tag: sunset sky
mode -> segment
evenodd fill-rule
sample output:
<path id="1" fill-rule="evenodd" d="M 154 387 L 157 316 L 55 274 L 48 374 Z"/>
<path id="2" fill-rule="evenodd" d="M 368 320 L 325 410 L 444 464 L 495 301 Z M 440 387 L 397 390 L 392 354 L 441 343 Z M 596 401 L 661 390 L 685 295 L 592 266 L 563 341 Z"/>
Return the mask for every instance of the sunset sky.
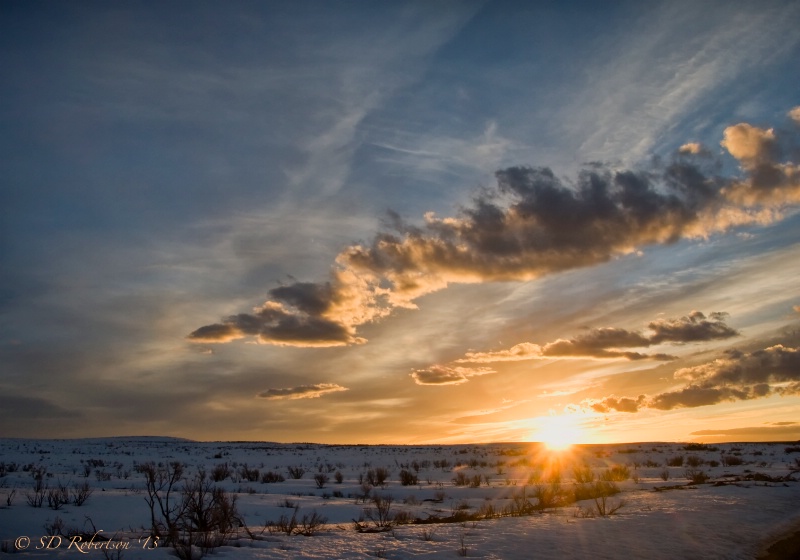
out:
<path id="1" fill-rule="evenodd" d="M 0 392 L 0 437 L 61 437 L 165 435 L 204 440 L 256 440 L 334 443 L 438 443 L 540 440 L 557 428 L 584 442 L 776 440 L 800 439 L 800 3 L 792 1 L 621 2 L 47 2 L 6 0 L 0 4 L 0 143 Z"/>

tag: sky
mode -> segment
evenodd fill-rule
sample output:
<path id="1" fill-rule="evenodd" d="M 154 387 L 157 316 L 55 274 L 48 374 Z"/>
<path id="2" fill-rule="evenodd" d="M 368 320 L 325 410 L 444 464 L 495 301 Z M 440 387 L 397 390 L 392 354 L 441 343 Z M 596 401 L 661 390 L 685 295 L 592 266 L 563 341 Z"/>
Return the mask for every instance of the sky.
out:
<path id="1" fill-rule="evenodd" d="M 160 434 L 194 439 L 377 444 L 537 441 L 553 434 L 585 442 L 800 440 L 800 139 L 800 4 L 790 1 L 490 2 L 52 2 L 7 0 L 0 5 L 0 217 L 0 436 L 57 438 Z"/>

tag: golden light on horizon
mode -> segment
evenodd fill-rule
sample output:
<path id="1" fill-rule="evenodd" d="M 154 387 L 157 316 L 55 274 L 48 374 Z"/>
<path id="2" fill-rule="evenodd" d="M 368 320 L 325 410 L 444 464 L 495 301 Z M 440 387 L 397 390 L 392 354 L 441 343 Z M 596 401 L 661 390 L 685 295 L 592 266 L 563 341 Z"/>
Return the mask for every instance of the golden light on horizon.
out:
<path id="1" fill-rule="evenodd" d="M 535 430 L 531 435 L 531 439 L 543 443 L 549 450 L 556 451 L 562 451 L 571 447 L 572 445 L 584 442 L 588 439 L 588 435 L 584 429 L 580 424 L 580 419 L 575 415 L 553 415 L 534 419 Z"/>

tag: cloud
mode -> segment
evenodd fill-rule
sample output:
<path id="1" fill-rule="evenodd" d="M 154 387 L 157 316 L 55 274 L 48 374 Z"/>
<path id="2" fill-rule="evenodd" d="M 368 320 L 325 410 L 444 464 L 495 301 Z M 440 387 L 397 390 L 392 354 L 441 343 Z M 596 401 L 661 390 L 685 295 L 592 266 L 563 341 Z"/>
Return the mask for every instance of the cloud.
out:
<path id="1" fill-rule="evenodd" d="M 684 150 L 669 165 L 648 171 L 618 170 L 604 164 L 588 164 L 573 181 L 563 181 L 547 167 L 511 167 L 496 172 L 496 185 L 483 191 L 455 217 L 441 217 L 428 212 L 422 225 L 412 225 L 390 212 L 389 225 L 369 242 L 350 245 L 336 257 L 329 281 L 322 283 L 299 282 L 270 290 L 270 299 L 253 313 L 236 315 L 192 331 L 188 340 L 199 342 L 225 342 L 246 336 L 255 336 L 263 343 L 301 346 L 329 346 L 363 343 L 364 339 L 357 336 L 357 326 L 385 317 L 397 308 L 416 308 L 415 299 L 445 288 L 450 284 L 529 280 L 572 269 L 597 265 L 653 244 L 670 244 L 682 239 L 702 238 L 746 224 L 765 224 L 779 219 L 782 205 L 800 202 L 800 172 L 794 163 L 778 163 L 779 143 L 775 132 L 742 123 L 726 128 L 722 144 L 740 163 L 743 177 L 721 179 L 706 169 L 708 159 Z"/>
<path id="2" fill-rule="evenodd" d="M 677 151 L 681 154 L 702 155 L 710 155 L 710 151 L 701 144 L 696 142 L 691 142 L 682 145 Z"/>
<path id="3" fill-rule="evenodd" d="M 428 368 L 414 370 L 410 375 L 418 385 L 453 385 L 465 383 L 471 377 L 495 373 L 495 371 L 487 367 L 474 368 L 458 367 L 452 367 L 440 365 L 435 365 Z"/>
<path id="4" fill-rule="evenodd" d="M 635 399 L 610 397 L 599 400 L 587 400 L 582 404 L 600 412 L 616 411 L 623 412 L 637 412 L 641 407 L 666 410 L 714 405 L 722 402 L 755 399 L 773 395 L 789 395 L 800 394 L 800 349 L 779 344 L 747 353 L 734 350 L 726 352 L 725 356 L 708 363 L 692 367 L 679 369 L 674 375 L 676 379 L 688 380 L 687 384 L 679 389 L 665 392 L 649 397 L 642 395 Z"/>
<path id="5" fill-rule="evenodd" d="M 542 346 L 528 342 L 517 344 L 509 349 L 492 352 L 471 352 L 455 363 L 484 363 L 554 358 L 609 359 L 623 358 L 630 360 L 652 359 L 666 361 L 676 358 L 665 353 L 649 354 L 622 350 L 624 348 L 643 348 L 662 343 L 673 343 L 677 344 L 724 339 L 736 336 L 740 333 L 725 323 L 728 314 L 723 312 L 712 312 L 707 318 L 701 311 L 693 311 L 690 315 L 675 319 L 659 319 L 648 324 L 649 333 L 609 327 L 591 329 L 586 333 L 570 339 L 559 339 Z"/>
<path id="6" fill-rule="evenodd" d="M 622 412 L 630 412 L 628 413 L 638 412 L 639 408 L 644 404 L 645 398 L 644 394 L 636 398 L 610 396 L 605 398 L 600 401 L 595 401 L 590 404 L 590 407 L 597 412 L 606 413 L 614 410 Z"/>
<path id="7" fill-rule="evenodd" d="M 765 205 L 778 206 L 800 202 L 800 166 L 790 162 L 782 163 L 778 161 L 782 149 L 773 129 L 762 129 L 743 122 L 725 129 L 721 145 L 728 150 L 731 155 L 738 160 L 741 168 L 747 174 L 743 180 L 733 182 L 722 189 L 723 196 L 735 204 L 750 206 L 757 205 Z"/>
<path id="8" fill-rule="evenodd" d="M 767 426 L 757 426 L 727 429 L 709 429 L 694 431 L 690 435 L 696 436 L 737 436 L 742 438 L 742 440 L 753 440 L 773 436 L 779 439 L 789 436 L 795 439 L 800 433 L 800 429 L 795 422 L 787 422 L 783 423 L 777 423 Z"/>
<path id="9" fill-rule="evenodd" d="M 797 106 L 792 109 L 788 112 L 788 116 L 794 121 L 799 124 L 800 124 L 800 106 Z"/>
<path id="10" fill-rule="evenodd" d="M 348 389 L 337 384 L 325 383 L 320 384 L 306 385 L 290 388 L 282 388 L 278 389 L 272 388 L 258 394 L 259 397 L 274 400 L 291 400 L 317 398 L 329 393 L 347 391 Z"/>
<path id="11" fill-rule="evenodd" d="M 649 338 L 650 342 L 654 344 L 665 342 L 677 343 L 700 342 L 730 338 L 739 335 L 737 331 L 724 323 L 729 314 L 722 312 L 712 312 L 707 319 L 703 312 L 693 311 L 690 315 L 677 319 L 660 319 L 649 323 L 648 327 L 653 333 Z"/>

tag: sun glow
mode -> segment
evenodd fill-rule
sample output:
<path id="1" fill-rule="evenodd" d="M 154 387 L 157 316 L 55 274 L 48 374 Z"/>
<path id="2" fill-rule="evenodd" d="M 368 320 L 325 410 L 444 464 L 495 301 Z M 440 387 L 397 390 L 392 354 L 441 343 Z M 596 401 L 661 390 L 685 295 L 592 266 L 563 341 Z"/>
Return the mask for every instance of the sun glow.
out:
<path id="1" fill-rule="evenodd" d="M 583 429 L 579 424 L 579 419 L 572 415 L 562 415 L 558 416 L 548 416 L 537 419 L 536 423 L 537 429 L 532 435 L 532 439 L 540 441 L 550 450 L 566 450 L 574 444 L 580 443 L 586 439 L 587 435 Z"/>

